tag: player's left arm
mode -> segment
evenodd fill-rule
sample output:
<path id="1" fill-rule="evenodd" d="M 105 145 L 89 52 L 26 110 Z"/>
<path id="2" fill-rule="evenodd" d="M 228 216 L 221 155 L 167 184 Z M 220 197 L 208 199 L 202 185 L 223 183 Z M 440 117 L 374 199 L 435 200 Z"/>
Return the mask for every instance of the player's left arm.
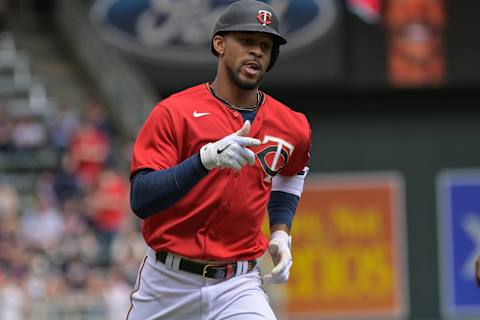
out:
<path id="1" fill-rule="evenodd" d="M 276 283 L 282 283 L 287 281 L 289 277 L 290 269 L 293 263 L 291 252 L 291 241 L 290 230 L 297 206 L 303 190 L 304 180 L 310 168 L 306 167 L 299 174 L 289 177 L 278 175 L 272 178 L 272 189 L 268 206 L 269 219 L 271 236 L 268 248 L 274 264 L 274 267 L 271 273 L 264 276 L 265 281 Z"/>
<path id="2" fill-rule="evenodd" d="M 275 265 L 271 273 L 264 276 L 264 280 L 276 283 L 282 283 L 287 281 L 289 277 L 290 269 L 293 263 L 291 252 L 291 241 L 290 230 L 297 206 L 303 191 L 304 182 L 309 170 L 307 164 L 310 158 L 311 136 L 311 130 L 307 118 L 302 113 L 294 113 L 296 119 L 290 122 L 295 124 L 294 129 L 296 139 L 293 144 L 295 148 L 288 162 L 282 169 L 280 173 L 272 178 L 272 187 L 268 207 L 271 235 L 268 248 L 274 264 Z"/>

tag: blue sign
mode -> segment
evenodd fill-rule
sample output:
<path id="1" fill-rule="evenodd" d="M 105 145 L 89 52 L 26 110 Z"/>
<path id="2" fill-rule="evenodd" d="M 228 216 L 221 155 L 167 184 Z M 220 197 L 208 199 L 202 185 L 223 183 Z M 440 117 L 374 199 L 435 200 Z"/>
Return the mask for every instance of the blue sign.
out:
<path id="1" fill-rule="evenodd" d="M 201 63 L 215 61 L 209 49 L 214 24 L 226 7 L 236 0 L 97 0 L 91 10 L 91 19 L 105 40 L 117 47 L 140 56 L 163 61 L 197 63 Z M 288 40 L 288 45 L 281 49 L 283 53 L 303 48 L 326 35 L 333 27 L 338 19 L 340 8 L 336 0 L 263 0 L 272 6 L 278 14 L 281 20 L 281 31 Z"/>
<path id="2" fill-rule="evenodd" d="M 439 253 L 442 285 L 442 308 L 444 313 L 450 315 L 480 315 L 480 288 L 477 287 L 475 279 L 475 260 L 480 254 L 480 171 L 457 171 L 453 170 L 443 173 L 438 181 L 438 188 L 440 233 L 439 233 L 441 244 Z"/>

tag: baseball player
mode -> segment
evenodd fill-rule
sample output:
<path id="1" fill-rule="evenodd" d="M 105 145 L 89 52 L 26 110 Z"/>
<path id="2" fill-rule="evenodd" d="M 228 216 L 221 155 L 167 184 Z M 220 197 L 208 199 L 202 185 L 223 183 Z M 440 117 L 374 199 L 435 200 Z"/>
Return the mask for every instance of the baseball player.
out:
<path id="1" fill-rule="evenodd" d="M 217 74 L 213 82 L 200 84 L 166 98 L 155 107 L 144 124 L 135 142 L 131 166 L 131 207 L 135 214 L 143 220 L 142 233 L 148 247 L 131 297 L 132 305 L 127 316 L 128 320 L 169 319 L 230 319 L 241 320 L 276 319 L 262 286 L 262 281 L 281 283 L 287 281 L 292 264 L 290 228 L 307 172 L 311 134 L 309 125 L 305 116 L 289 108 L 258 89 L 263 75 L 274 66 L 279 53 L 279 47 L 288 41 L 279 33 L 279 19 L 273 9 L 262 1 L 242 0 L 232 4 L 223 12 L 215 26 L 210 49 L 218 58 Z M 274 263 L 271 273 L 261 276 L 256 261 L 268 248 Z M 267 207 L 271 233 L 269 241 L 260 231 L 266 212 Z"/>

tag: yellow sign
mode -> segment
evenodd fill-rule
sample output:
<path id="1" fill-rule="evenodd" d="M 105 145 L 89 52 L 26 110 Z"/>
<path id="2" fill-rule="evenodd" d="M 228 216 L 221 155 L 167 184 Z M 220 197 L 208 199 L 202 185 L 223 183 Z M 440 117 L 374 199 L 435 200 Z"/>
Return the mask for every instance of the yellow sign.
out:
<path id="1" fill-rule="evenodd" d="M 310 178 L 305 187 L 294 221 L 292 229 L 294 263 L 290 279 L 287 286 L 288 296 L 288 313 L 296 313 L 358 315 L 363 317 L 368 314 L 400 316 L 405 313 L 404 266 L 403 238 L 402 185 L 401 180 L 395 174 L 380 177 L 328 178 Z"/>

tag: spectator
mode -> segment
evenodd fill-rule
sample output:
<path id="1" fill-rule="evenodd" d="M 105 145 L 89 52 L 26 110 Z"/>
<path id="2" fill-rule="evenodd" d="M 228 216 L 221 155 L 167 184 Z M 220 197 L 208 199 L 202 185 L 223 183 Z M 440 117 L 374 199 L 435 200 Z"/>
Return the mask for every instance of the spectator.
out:
<path id="1" fill-rule="evenodd" d="M 46 281 L 47 275 L 53 271 L 53 267 L 48 259 L 44 254 L 38 253 L 32 253 L 30 261 L 30 271 L 27 276 L 26 283 L 26 290 L 29 298 L 35 301 L 41 301 L 47 294 L 47 285 Z"/>
<path id="2" fill-rule="evenodd" d="M 129 185 L 126 178 L 113 169 L 105 169 L 112 165 L 111 128 L 106 110 L 102 105 L 94 102 L 88 105 L 84 121 L 80 121 L 80 116 L 62 104 L 54 111 L 54 115 L 45 122 L 43 118 L 32 116 L 16 116 L 14 120 L 0 105 L 0 152 L 31 151 L 27 153 L 18 152 L 19 158 L 23 159 L 38 150 L 47 146 L 53 147 L 62 157 L 62 166 L 54 170 L 41 172 L 35 184 L 33 193 L 20 196 L 12 185 L 7 182 L 0 181 L 0 319 L 49 318 L 101 318 L 118 319 L 124 317 L 129 306 L 129 296 L 141 259 L 145 253 L 143 241 L 138 233 L 139 223 L 129 215 Z M 71 315 L 69 307 L 77 308 L 77 314 Z M 0 0 L 0 19 L 3 0 Z M 12 6 L 18 6 L 17 1 L 12 1 Z M 55 310 L 51 310 L 52 303 Z"/>
<path id="3" fill-rule="evenodd" d="M 0 218 L 0 270 L 13 276 L 24 277 L 29 272 L 29 268 L 28 264 L 25 244 L 19 230 L 19 217 L 15 215 L 7 215 Z"/>
<path id="4" fill-rule="evenodd" d="M 62 245 L 57 247 L 52 253 L 55 255 L 54 260 L 56 261 L 67 262 L 78 258 L 85 263 L 89 265 L 96 266 L 98 263 L 98 257 L 100 253 L 99 244 L 96 237 L 90 229 L 86 229 L 77 235 L 67 234 L 62 238 Z"/>
<path id="5" fill-rule="evenodd" d="M 19 196 L 16 190 L 12 187 L 6 183 L 0 183 L 0 216 L 18 216 L 20 208 L 20 203 Z"/>
<path id="6" fill-rule="evenodd" d="M 65 278 L 64 279 L 63 274 L 56 270 L 50 270 L 45 279 L 46 285 L 46 298 L 53 300 L 57 300 L 63 296 L 68 295 L 67 288 Z"/>
<path id="7" fill-rule="evenodd" d="M 83 121 L 81 125 L 75 133 L 69 146 L 69 154 L 73 162 L 74 172 L 84 187 L 89 188 L 94 184 L 101 172 L 105 167 L 111 147 L 108 138 L 102 131 L 98 129 L 89 121 Z"/>
<path id="8" fill-rule="evenodd" d="M 65 105 L 59 104 L 57 107 L 53 117 L 49 119 L 48 124 L 50 140 L 54 148 L 62 151 L 66 150 L 69 145 L 71 140 L 74 133 L 77 129 L 79 125 L 79 119 L 77 114 L 68 109 L 67 109 Z"/>
<path id="9" fill-rule="evenodd" d="M 0 288 L 0 319 L 5 320 L 21 320 L 25 318 L 25 310 L 27 303 L 27 299 L 23 285 L 21 279 L 15 277 L 9 274 L 7 274 L 4 280 L 4 282 Z"/>
<path id="10" fill-rule="evenodd" d="M 100 105 L 100 104 L 96 102 L 92 102 L 87 106 L 86 117 L 96 128 L 100 130 L 109 138 L 111 137 L 112 131 L 110 126 L 105 108 Z"/>
<path id="11" fill-rule="evenodd" d="M 23 244 L 19 242 L 14 242 L 12 247 L 7 249 L 7 257 L 6 272 L 12 276 L 21 279 L 25 279 L 28 274 L 29 270 L 29 256 L 27 251 Z"/>
<path id="12" fill-rule="evenodd" d="M 44 251 L 46 251 L 50 248 L 58 243 L 63 232 L 63 222 L 59 211 L 47 198 L 37 193 L 34 206 L 31 210 L 27 211 L 24 217 L 22 217 L 22 226 L 23 234 L 27 242 L 30 247 Z"/>
<path id="13" fill-rule="evenodd" d="M 119 231 L 126 220 L 130 211 L 129 206 L 129 185 L 127 180 L 112 169 L 107 169 L 102 173 L 100 178 L 96 187 L 87 198 L 87 209 L 91 217 L 96 235 L 97 235 L 101 249 L 101 260 L 104 264 L 109 262 L 110 245 L 114 237 Z"/>
<path id="14" fill-rule="evenodd" d="M 97 258 L 100 253 L 100 246 L 94 233 L 90 229 L 86 231 L 79 237 L 80 241 L 80 256 L 82 260 L 92 265 L 98 264 Z"/>
<path id="15" fill-rule="evenodd" d="M 13 130 L 13 143 L 17 149 L 24 150 L 35 149 L 39 149 L 46 146 L 47 140 L 47 132 L 45 124 L 39 121 L 36 121 L 33 116 L 24 116 L 17 122 Z"/>
<path id="16" fill-rule="evenodd" d="M 139 225 L 138 221 L 131 221 L 125 225 L 120 232 L 115 238 L 112 244 L 111 249 L 112 264 L 117 267 L 122 271 L 130 285 L 133 286 L 137 276 L 139 263 L 145 255 L 144 241 L 139 230 Z"/>
<path id="17" fill-rule="evenodd" d="M 91 102 L 87 107 L 86 118 L 98 129 L 106 136 L 110 144 L 112 143 L 112 129 L 110 125 L 106 110 L 102 105 L 96 102 Z M 114 156 L 111 149 L 107 157 L 106 163 L 110 166 L 115 165 L 117 160 Z"/>
<path id="18" fill-rule="evenodd" d="M 131 288 L 130 284 L 126 281 L 121 271 L 116 269 L 110 271 L 109 281 L 103 291 L 103 299 L 106 306 L 107 312 L 107 319 L 110 320 L 124 319 L 128 312 L 130 305 L 130 301 L 129 297 L 131 292 Z"/>
<path id="19" fill-rule="evenodd" d="M 61 167 L 55 174 L 53 186 L 54 191 L 57 199 L 60 205 L 65 202 L 71 199 L 76 198 L 80 196 L 81 190 L 79 184 L 75 175 L 75 166 L 69 154 L 63 154 L 61 162 Z"/>
<path id="20" fill-rule="evenodd" d="M 64 232 L 66 236 L 79 237 L 84 234 L 88 227 L 85 214 L 83 212 L 84 208 L 80 199 L 71 198 L 63 202 L 62 208 L 64 220 Z"/>
<path id="21" fill-rule="evenodd" d="M 80 292 L 85 289 L 87 285 L 87 281 L 90 269 L 86 263 L 77 257 L 66 262 L 64 266 L 64 274 L 66 282 L 68 288 L 76 292 Z"/>
<path id="22" fill-rule="evenodd" d="M 47 199 L 45 200 L 53 204 L 51 206 L 56 206 L 58 201 L 56 193 L 54 189 L 55 175 L 50 171 L 44 171 L 39 174 L 36 183 L 36 191 L 41 197 Z"/>
<path id="23" fill-rule="evenodd" d="M 108 279 L 104 271 L 98 268 L 96 269 L 90 269 L 88 274 L 87 283 L 84 295 L 86 296 L 84 303 L 88 305 L 89 309 L 84 315 L 85 319 L 105 319 L 105 312 L 106 306 L 104 305 L 102 297 L 103 291 L 107 285 Z M 123 319 L 122 317 L 117 319 Z M 108 270 L 105 271 L 109 272 Z"/>

